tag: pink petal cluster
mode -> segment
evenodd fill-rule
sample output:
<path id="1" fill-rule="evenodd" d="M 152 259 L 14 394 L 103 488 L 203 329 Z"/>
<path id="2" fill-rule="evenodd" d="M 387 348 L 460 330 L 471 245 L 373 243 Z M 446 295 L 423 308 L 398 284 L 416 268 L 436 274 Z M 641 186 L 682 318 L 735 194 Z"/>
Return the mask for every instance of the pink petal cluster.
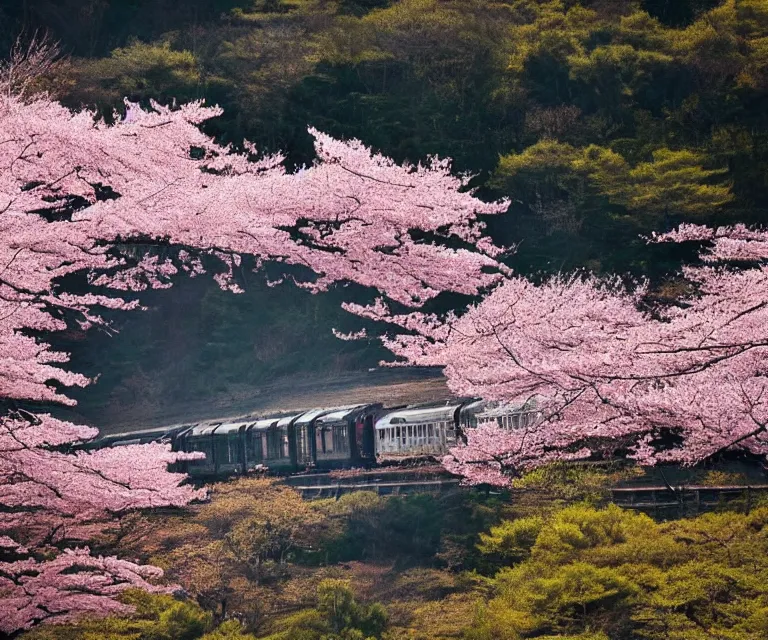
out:
<path id="1" fill-rule="evenodd" d="M 688 225 L 655 240 L 664 242 L 709 241 L 709 246 L 702 251 L 703 265 L 683 269 L 695 291 L 677 305 L 649 307 L 646 286 L 638 282 L 630 291 L 617 281 L 602 281 L 589 277 L 554 278 L 538 286 L 520 277 L 510 277 L 465 314 L 441 319 L 417 313 L 393 318 L 408 333 L 385 340 L 385 344 L 408 364 L 443 366 L 454 393 L 514 403 L 536 398 L 542 414 L 536 427 L 510 433 L 490 425 L 467 434 L 467 442 L 455 448 L 445 465 L 473 482 L 503 484 L 524 469 L 555 459 L 626 453 L 643 464 L 666 462 L 694 464 L 727 450 L 741 450 L 764 457 L 768 449 L 768 232 L 738 227 L 712 230 Z M 350 306 L 350 311 L 385 320 L 389 311 L 380 303 L 377 309 Z"/>
<path id="2" fill-rule="evenodd" d="M 112 598 L 128 588 L 141 588 L 153 592 L 170 592 L 169 587 L 159 587 L 153 583 L 162 576 L 163 571 L 155 567 L 139 565 L 115 558 L 93 557 L 87 547 L 66 551 L 52 560 L 39 561 L 32 558 L 12 563 L 0 562 L 0 591 L 4 594 L 3 615 L 0 619 L 0 633 L 8 634 L 36 623 L 45 622 L 66 623 L 86 614 L 102 616 L 112 614 L 126 614 L 131 612 L 131 608 Z"/>
<path id="3" fill-rule="evenodd" d="M 355 142 L 339 142 L 314 130 L 318 162 L 290 176 L 282 169 L 280 156 L 257 159 L 253 146 L 245 142 L 241 151 L 219 145 L 196 126 L 221 112 L 196 102 L 173 110 L 154 103 L 149 112 L 129 103 L 126 116 L 110 127 L 86 110 L 76 114 L 45 98 L 23 101 L 2 90 L 0 100 L 0 404 L 0 632 L 9 633 L 43 620 L 67 620 L 79 613 L 122 611 L 110 597 L 127 585 L 148 586 L 147 579 L 160 575 L 123 561 L 89 557 L 87 550 L 59 553 L 104 529 L 112 516 L 130 509 L 184 504 L 203 495 L 166 468 L 180 457 L 163 446 L 125 447 L 75 455 L 62 452 L 66 443 L 93 438 L 96 430 L 23 410 L 19 403 L 52 402 L 71 404 L 65 387 L 88 385 L 89 379 L 66 368 L 68 357 L 41 341 L 38 333 L 62 330 L 76 322 L 82 328 L 106 324 L 99 309 L 136 309 L 120 292 L 168 287 L 179 273 L 198 275 L 211 263 L 219 285 L 236 293 L 243 255 L 305 267 L 310 276 L 303 286 L 319 291 L 340 280 L 375 288 L 389 298 L 413 307 L 445 290 L 474 294 L 498 281 L 503 270 L 494 258 L 502 250 L 485 239 L 477 215 L 504 212 L 506 203 L 484 204 L 466 190 L 466 179 L 451 176 L 449 162 L 435 159 L 425 165 L 401 166 Z M 82 273 L 92 291 L 77 294 L 64 288 L 64 278 Z M 464 248 L 448 248 L 443 241 L 449 237 Z"/>

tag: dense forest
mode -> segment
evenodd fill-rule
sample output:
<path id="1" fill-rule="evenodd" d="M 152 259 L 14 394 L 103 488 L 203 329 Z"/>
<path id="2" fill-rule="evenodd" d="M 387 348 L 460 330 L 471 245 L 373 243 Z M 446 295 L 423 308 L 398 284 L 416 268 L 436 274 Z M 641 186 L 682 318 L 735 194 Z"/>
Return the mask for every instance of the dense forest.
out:
<path id="1" fill-rule="evenodd" d="M 756 640 L 768 633 L 767 549 L 768 507 L 763 505 L 745 512 L 743 502 L 692 518 L 659 522 L 645 514 L 605 504 L 606 490 L 623 472 L 596 473 L 559 466 L 533 473 L 519 487 L 532 493 L 494 494 L 467 492 L 385 498 L 364 490 L 334 499 L 306 502 L 292 489 L 268 479 L 252 478 L 214 486 L 211 502 L 177 513 L 133 514 L 124 518 L 101 544 L 160 566 L 193 597 L 182 599 L 128 590 L 119 598 L 137 608 L 133 617 L 83 621 L 75 625 L 44 625 L 22 636 L 26 640 L 518 640 L 533 638 L 552 640 Z M 722 474 L 711 472 L 699 481 L 722 483 Z"/>
<path id="2" fill-rule="evenodd" d="M 674 296 L 681 286 L 673 275 L 683 256 L 680 248 L 649 247 L 642 237 L 685 221 L 762 223 L 768 212 L 768 73 L 768 5 L 762 0 L 551 0 L 397 0 L 203 0 L 183 2 L 136 0 L 25 0 L 0 9 L 0 43 L 7 50 L 19 33 L 48 32 L 65 54 L 46 82 L 50 91 L 69 106 L 91 105 L 109 119 L 129 101 L 173 103 L 203 98 L 226 109 L 224 115 L 206 126 L 223 142 L 253 141 L 265 152 L 284 150 L 291 170 L 313 161 L 308 125 L 342 138 L 356 137 L 398 161 L 416 162 L 431 155 L 453 158 L 455 171 L 472 173 L 484 199 L 510 198 L 509 213 L 489 222 L 496 241 L 517 248 L 508 264 L 528 275 L 583 269 L 651 278 L 660 296 Z M 372 343 L 338 344 L 329 329 L 356 326 L 339 309 L 333 293 L 315 297 L 287 285 L 271 289 L 243 269 L 245 295 L 225 296 L 209 283 L 190 282 L 144 301 L 154 310 L 128 321 L 116 315 L 120 336 L 83 342 L 76 331 L 62 339 L 79 369 L 103 377 L 83 398 L 82 413 L 107 420 L 143 403 L 146 412 L 165 403 L 220 395 L 235 383 L 250 389 L 282 375 L 359 370 L 374 366 L 385 353 Z M 107 372 L 95 365 L 96 359 L 112 363 Z"/>

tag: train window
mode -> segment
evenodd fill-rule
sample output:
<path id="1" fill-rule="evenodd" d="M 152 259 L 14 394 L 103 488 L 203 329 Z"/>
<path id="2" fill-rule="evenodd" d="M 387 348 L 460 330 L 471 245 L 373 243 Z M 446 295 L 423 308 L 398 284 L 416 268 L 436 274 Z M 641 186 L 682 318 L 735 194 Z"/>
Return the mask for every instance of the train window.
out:
<path id="1" fill-rule="evenodd" d="M 196 466 L 201 466 L 212 465 L 213 463 L 212 449 L 210 445 L 210 441 L 208 437 L 193 437 L 189 439 L 188 451 L 199 451 L 205 453 L 205 459 L 196 460 L 190 461 L 190 464 Z"/>
<path id="2" fill-rule="evenodd" d="M 433 438 L 434 434 L 434 424 L 430 423 L 429 425 L 428 423 L 428 436 L 430 439 Z"/>
<path id="3" fill-rule="evenodd" d="M 290 458 L 289 443 L 288 434 L 284 432 L 281 436 L 281 441 L 282 449 L 280 457 L 286 458 Z"/>
<path id="4" fill-rule="evenodd" d="M 379 440 L 384 440 L 385 436 L 385 431 L 384 429 L 380 429 L 378 432 Z"/>
<path id="5" fill-rule="evenodd" d="M 315 429 L 315 448 L 318 453 L 326 453 L 326 428 L 322 426 Z"/>
<path id="6" fill-rule="evenodd" d="M 260 432 L 256 432 L 252 433 L 251 450 L 251 459 L 257 463 L 259 463 L 263 460 L 264 456 L 264 450 L 262 437 L 265 435 Z"/>
<path id="7" fill-rule="evenodd" d="M 333 428 L 332 437 L 333 435 L 333 451 L 348 451 L 348 438 L 346 425 L 342 424 Z"/>
<path id="8" fill-rule="evenodd" d="M 240 461 L 240 437 L 241 437 L 239 433 L 229 434 L 228 439 L 228 448 L 229 462 L 232 464 L 238 464 Z"/>
<path id="9" fill-rule="evenodd" d="M 278 459 L 282 457 L 281 452 L 281 432 L 275 429 L 271 429 L 266 433 L 267 447 L 267 452 L 266 457 L 269 459 Z"/>
<path id="10" fill-rule="evenodd" d="M 214 453 L 216 464 L 229 464 L 228 438 L 224 436 L 219 436 L 214 438 Z"/>

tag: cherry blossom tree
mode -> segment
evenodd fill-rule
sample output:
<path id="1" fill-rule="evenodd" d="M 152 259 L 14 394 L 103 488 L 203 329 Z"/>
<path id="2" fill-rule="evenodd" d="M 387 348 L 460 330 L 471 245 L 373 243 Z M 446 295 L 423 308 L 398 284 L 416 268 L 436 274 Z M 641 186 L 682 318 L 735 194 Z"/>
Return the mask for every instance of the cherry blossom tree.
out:
<path id="1" fill-rule="evenodd" d="M 111 597 L 130 586 L 167 590 L 151 581 L 161 573 L 119 559 L 92 557 L 84 542 L 107 527 L 111 518 L 130 509 L 185 504 L 204 495 L 183 482 L 185 476 L 167 471 L 167 465 L 183 456 L 160 444 L 67 454 L 65 445 L 94 437 L 97 430 L 57 419 L 34 408 L 41 403 L 73 404 L 65 388 L 86 385 L 91 381 L 66 367 L 67 355 L 50 348 L 43 336 L 71 325 L 109 328 L 99 309 L 137 309 L 123 292 L 170 286 L 173 277 L 185 272 L 194 277 L 213 263 L 214 278 L 226 289 L 239 291 L 236 274 L 244 255 L 254 256 L 258 267 L 266 260 L 304 267 L 315 276 L 297 283 L 317 292 L 341 280 L 375 288 L 389 299 L 414 307 L 446 290 L 472 295 L 498 281 L 503 270 L 494 257 L 501 251 L 484 237 L 476 215 L 501 213 L 506 204 L 483 204 L 465 189 L 467 179 L 451 176 L 449 162 L 435 159 L 420 166 L 401 166 L 368 150 L 359 141 L 339 142 L 314 130 L 318 162 L 291 175 L 282 170 L 282 156 L 259 157 L 247 142 L 241 150 L 219 145 L 198 127 L 221 110 L 196 103 L 172 109 L 155 104 L 148 111 L 131 104 L 111 127 L 86 110 L 75 114 L 44 97 L 21 98 L 10 90 L 0 97 L 0 514 L 0 633 L 10 633 L 42 621 L 62 622 L 84 613 L 109 613 L 126 609 Z"/>
<path id="2" fill-rule="evenodd" d="M 601 456 L 625 455 L 647 465 L 662 463 L 694 464 L 726 451 L 739 450 L 762 456 L 768 454 L 768 232 L 740 227 L 714 229 L 684 224 L 677 231 L 652 239 L 656 242 L 705 242 L 700 264 L 682 270 L 691 292 L 672 305 L 651 304 L 647 283 L 637 283 L 628 289 L 617 279 L 602 281 L 589 276 L 556 277 L 538 286 L 519 276 L 508 277 L 493 292 L 462 315 L 443 319 L 416 312 L 393 318 L 406 333 L 386 339 L 384 344 L 409 364 L 443 366 L 450 388 L 458 395 L 474 396 L 518 405 L 535 399 L 541 413 L 536 423 L 508 432 L 489 422 L 466 434 L 467 442 L 453 449 L 444 464 L 471 483 L 505 484 L 522 471 L 550 461 Z M 351 312 L 382 320 L 391 316 L 384 301 L 371 307 L 349 306 Z"/>

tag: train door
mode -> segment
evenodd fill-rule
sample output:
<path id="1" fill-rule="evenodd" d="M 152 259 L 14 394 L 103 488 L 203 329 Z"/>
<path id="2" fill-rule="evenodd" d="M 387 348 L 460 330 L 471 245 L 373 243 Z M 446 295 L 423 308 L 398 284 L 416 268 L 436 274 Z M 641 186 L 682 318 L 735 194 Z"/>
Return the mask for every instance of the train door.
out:
<path id="1" fill-rule="evenodd" d="M 309 449 L 309 460 L 311 466 L 317 466 L 317 440 L 316 435 L 317 423 L 317 417 L 311 423 L 307 425 L 307 442 Z"/>
<path id="2" fill-rule="evenodd" d="M 298 466 L 297 444 L 296 439 L 296 430 L 294 424 L 300 416 L 296 416 L 287 425 L 288 450 L 290 461 L 290 465 L 295 470 Z"/>
<path id="3" fill-rule="evenodd" d="M 247 474 L 247 455 L 246 432 L 247 425 L 243 424 L 239 429 L 237 434 L 238 452 L 239 462 L 242 474 Z"/>
<path id="4" fill-rule="evenodd" d="M 375 415 L 371 413 L 359 416 L 355 422 L 354 446 L 353 451 L 357 451 L 359 458 L 370 461 L 375 459 L 375 431 L 374 427 L 375 419 Z"/>

